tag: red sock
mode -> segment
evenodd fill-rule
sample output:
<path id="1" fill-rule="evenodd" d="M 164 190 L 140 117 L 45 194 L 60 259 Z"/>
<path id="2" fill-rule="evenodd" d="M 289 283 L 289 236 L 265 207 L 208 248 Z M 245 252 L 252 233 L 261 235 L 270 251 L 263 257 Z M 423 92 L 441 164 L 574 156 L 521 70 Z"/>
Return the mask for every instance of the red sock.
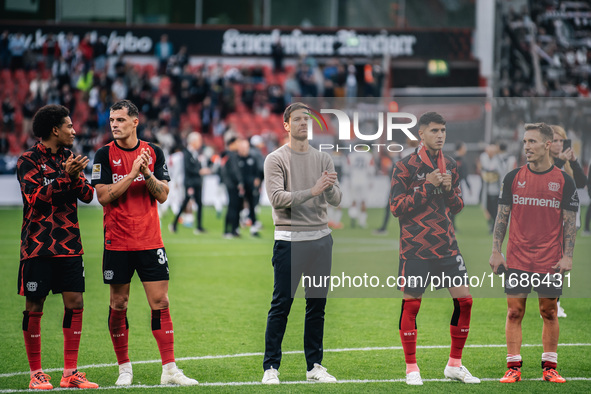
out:
<path id="1" fill-rule="evenodd" d="M 128 354 L 128 337 L 129 327 L 126 315 L 127 309 L 120 311 L 109 308 L 109 316 L 108 321 L 110 333 L 117 359 L 119 365 L 130 362 Z"/>
<path id="2" fill-rule="evenodd" d="M 416 350 L 417 334 L 416 317 L 419 311 L 421 299 L 403 299 L 402 304 L 400 321 L 399 322 L 399 332 L 405 356 L 405 360 L 407 364 L 416 364 Z"/>
<path id="3" fill-rule="evenodd" d="M 174 353 L 174 335 L 173 326 L 169 311 L 169 308 L 159 310 L 152 310 L 152 332 L 155 338 L 161 355 L 162 366 L 171 362 L 175 362 Z"/>
<path id="4" fill-rule="evenodd" d="M 450 358 L 458 360 L 461 360 L 463 349 L 468 336 L 471 315 L 472 301 L 472 296 L 461 298 L 453 298 L 454 306 L 454 310 L 450 324 L 451 343 Z"/>
<path id="5" fill-rule="evenodd" d="M 29 360 L 30 371 L 37 371 L 42 369 L 41 364 L 41 342 L 40 323 L 43 312 L 37 312 L 23 311 L 23 318 L 22 327 L 28 362 Z"/>
<path id="6" fill-rule="evenodd" d="M 83 309 L 65 309 L 63 321 L 64 351 L 64 376 L 69 376 L 76 370 L 82 327 L 82 321 Z"/>

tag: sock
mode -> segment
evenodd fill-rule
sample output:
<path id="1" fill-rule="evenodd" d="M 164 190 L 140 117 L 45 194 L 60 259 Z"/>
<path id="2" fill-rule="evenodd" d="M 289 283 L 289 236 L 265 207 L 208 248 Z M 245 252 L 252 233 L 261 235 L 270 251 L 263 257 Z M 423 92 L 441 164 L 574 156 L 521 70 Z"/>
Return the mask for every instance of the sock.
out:
<path id="1" fill-rule="evenodd" d="M 556 369 L 557 365 L 557 353 L 555 352 L 545 352 L 543 353 L 542 354 L 542 368 L 545 369 L 549 368 Z"/>
<path id="2" fill-rule="evenodd" d="M 23 318 L 22 327 L 27 356 L 31 372 L 31 376 L 40 371 L 42 371 L 41 364 L 41 340 L 40 323 L 43 312 L 37 312 L 23 311 Z"/>
<path id="3" fill-rule="evenodd" d="M 119 365 L 130 362 L 128 354 L 128 337 L 129 327 L 126 315 L 127 310 L 120 311 L 109 308 L 109 315 L 108 320 L 109 330 L 114 349 L 117 359 Z"/>
<path id="4" fill-rule="evenodd" d="M 77 370 L 77 363 L 82 327 L 82 321 L 83 309 L 65 309 L 64 313 L 63 324 L 64 348 L 64 371 L 63 376 L 70 376 Z"/>
<path id="5" fill-rule="evenodd" d="M 413 364 L 416 366 L 416 350 L 417 334 L 416 317 L 419 311 L 421 299 L 402 299 L 401 315 L 399 325 L 399 332 L 405 356 L 405 360 L 408 367 Z"/>
<path id="6" fill-rule="evenodd" d="M 169 311 L 169 307 L 161 310 L 152 310 L 152 332 L 155 338 L 161 355 L 162 365 L 165 365 L 172 362 L 175 362 L 174 353 L 174 335 L 173 326 Z"/>
<path id="7" fill-rule="evenodd" d="M 520 369 L 522 365 L 522 359 L 521 355 L 519 355 L 507 354 L 507 367 L 510 369 Z"/>
<path id="8" fill-rule="evenodd" d="M 462 351 L 468 336 L 472 304 L 472 296 L 468 297 L 453 299 L 454 305 L 454 310 L 450 324 L 451 345 L 450 354 L 450 362 L 457 364 L 458 362 L 451 359 L 460 360 L 460 366 L 461 364 Z"/>

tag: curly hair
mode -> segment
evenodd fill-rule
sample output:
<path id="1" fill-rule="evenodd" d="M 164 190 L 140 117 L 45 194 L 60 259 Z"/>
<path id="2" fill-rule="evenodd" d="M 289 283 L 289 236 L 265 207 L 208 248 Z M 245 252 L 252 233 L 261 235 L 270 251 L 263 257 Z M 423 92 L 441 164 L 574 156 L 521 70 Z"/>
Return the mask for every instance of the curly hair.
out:
<path id="1" fill-rule="evenodd" d="M 46 105 L 38 110 L 33 119 L 33 132 L 35 136 L 40 138 L 43 140 L 47 140 L 50 136 L 53 129 L 61 127 L 65 123 L 65 118 L 69 116 L 70 112 L 66 107 L 59 105 Z"/>

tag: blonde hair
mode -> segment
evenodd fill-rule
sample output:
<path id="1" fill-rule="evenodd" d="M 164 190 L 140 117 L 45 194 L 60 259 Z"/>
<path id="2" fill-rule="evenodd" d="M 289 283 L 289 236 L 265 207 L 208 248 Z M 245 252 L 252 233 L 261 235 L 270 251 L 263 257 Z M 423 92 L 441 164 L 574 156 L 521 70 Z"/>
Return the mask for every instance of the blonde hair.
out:
<path id="1" fill-rule="evenodd" d="M 558 125 L 552 125 L 550 126 L 553 132 L 559 135 L 562 139 L 566 139 L 568 138 L 566 132 L 563 127 L 562 127 Z M 571 167 L 570 162 L 566 159 L 563 170 L 572 177 L 573 177 L 573 171 Z M 554 159 L 551 154 L 552 161 L 554 162 Z"/>

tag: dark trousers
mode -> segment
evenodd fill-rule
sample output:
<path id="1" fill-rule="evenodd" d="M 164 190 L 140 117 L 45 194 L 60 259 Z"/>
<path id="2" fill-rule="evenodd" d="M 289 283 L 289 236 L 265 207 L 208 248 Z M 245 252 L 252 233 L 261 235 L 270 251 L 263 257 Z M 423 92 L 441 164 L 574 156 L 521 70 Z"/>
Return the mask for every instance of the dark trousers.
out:
<path id="1" fill-rule="evenodd" d="M 326 300 L 328 289 L 326 285 L 320 287 L 320 279 L 330 275 L 332 260 L 333 238 L 329 235 L 318 240 L 301 242 L 275 241 L 272 262 L 274 269 L 274 285 L 273 296 L 268 316 L 265 337 L 265 351 L 263 363 L 264 370 L 271 368 L 279 369 L 282 355 L 281 346 L 294 296 L 300 282 L 300 278 L 304 275 L 306 306 L 304 336 L 304 350 L 308 371 L 314 368 L 314 363 L 321 364 L 323 357 L 323 337 Z M 310 277 L 315 277 L 311 282 Z"/>
<path id="2" fill-rule="evenodd" d="M 224 233 L 226 234 L 230 233 L 236 235 L 239 227 L 239 214 L 243 203 L 243 199 L 240 195 L 238 187 L 227 187 L 229 201 L 228 204 L 225 222 Z"/>
<path id="3" fill-rule="evenodd" d="M 258 194 L 260 193 L 252 185 L 245 188 L 244 200 L 248 205 L 249 213 L 249 217 L 253 225 L 255 224 L 256 220 L 256 214 L 255 210 L 259 200 Z"/>
<path id="4" fill-rule="evenodd" d="M 202 185 L 198 186 L 193 186 L 194 191 L 193 194 L 189 194 L 188 187 L 185 190 L 185 197 L 181 206 L 173 222 L 173 227 L 176 229 L 177 224 L 180 217 L 185 209 L 192 197 L 197 205 L 197 210 L 195 215 L 196 221 L 195 219 L 196 229 L 203 230 L 202 223 Z"/>

